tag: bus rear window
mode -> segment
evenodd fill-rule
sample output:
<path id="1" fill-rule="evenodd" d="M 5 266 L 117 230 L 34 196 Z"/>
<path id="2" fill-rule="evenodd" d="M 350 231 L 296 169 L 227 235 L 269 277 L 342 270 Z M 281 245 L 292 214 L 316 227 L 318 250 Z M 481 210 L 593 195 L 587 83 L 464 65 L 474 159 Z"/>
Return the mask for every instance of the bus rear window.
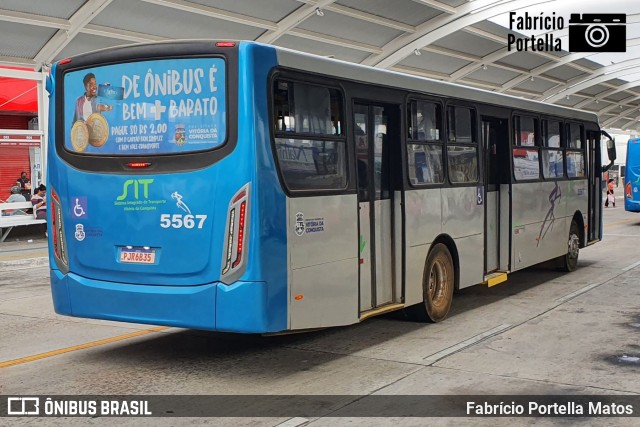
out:
<path id="1" fill-rule="evenodd" d="M 226 138 L 227 128 L 225 60 L 221 58 L 190 58 L 134 62 L 100 66 L 67 72 L 64 76 L 64 147 L 71 152 L 95 155 L 130 155 L 177 154 L 211 149 L 221 146 Z"/>

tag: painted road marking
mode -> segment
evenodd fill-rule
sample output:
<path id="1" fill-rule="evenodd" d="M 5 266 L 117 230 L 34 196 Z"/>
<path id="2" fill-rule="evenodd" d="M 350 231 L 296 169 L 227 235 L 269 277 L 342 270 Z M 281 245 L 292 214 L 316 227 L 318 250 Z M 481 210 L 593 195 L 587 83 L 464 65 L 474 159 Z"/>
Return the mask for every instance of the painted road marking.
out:
<path id="1" fill-rule="evenodd" d="M 638 261 L 628 266 L 623 268 L 622 270 L 626 272 L 627 271 L 632 269 L 639 265 L 640 265 L 640 261 Z"/>
<path id="2" fill-rule="evenodd" d="M 573 292 L 557 299 L 555 301 L 561 304 L 576 297 L 589 291 L 590 290 L 603 284 L 604 282 L 602 283 L 597 283 L 588 285 Z M 611 279 L 607 279 L 608 282 Z"/>
<path id="3" fill-rule="evenodd" d="M 309 422 L 310 420 L 306 418 L 300 417 L 296 417 L 288 420 L 280 424 L 278 424 L 274 427 L 297 427 L 305 424 Z"/>
<path id="4" fill-rule="evenodd" d="M 34 355 L 8 361 L 0 362 L 0 369 L 30 362 L 63 354 L 79 350 L 103 345 L 141 336 L 169 329 L 169 327 L 156 327 L 148 329 L 142 330 L 105 339 L 77 345 L 60 349 Z"/>
<path id="5" fill-rule="evenodd" d="M 512 328 L 512 325 L 508 324 L 504 324 L 472 337 L 459 343 L 424 358 L 424 364 L 430 365 L 452 354 L 467 348 L 475 344 Z"/>

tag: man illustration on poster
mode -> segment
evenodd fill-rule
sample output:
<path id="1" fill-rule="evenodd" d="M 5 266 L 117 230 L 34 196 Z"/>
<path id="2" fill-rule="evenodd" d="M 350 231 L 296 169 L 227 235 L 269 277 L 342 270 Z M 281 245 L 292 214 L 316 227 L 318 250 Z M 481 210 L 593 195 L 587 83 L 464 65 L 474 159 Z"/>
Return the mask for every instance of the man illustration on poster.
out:
<path id="1" fill-rule="evenodd" d="M 93 73 L 89 73 L 84 76 L 83 82 L 85 89 L 85 93 L 76 99 L 74 117 L 73 121 L 80 120 L 86 121 L 90 115 L 96 112 L 111 111 L 114 107 L 104 104 L 98 104 L 97 99 L 97 84 L 95 75 Z"/>

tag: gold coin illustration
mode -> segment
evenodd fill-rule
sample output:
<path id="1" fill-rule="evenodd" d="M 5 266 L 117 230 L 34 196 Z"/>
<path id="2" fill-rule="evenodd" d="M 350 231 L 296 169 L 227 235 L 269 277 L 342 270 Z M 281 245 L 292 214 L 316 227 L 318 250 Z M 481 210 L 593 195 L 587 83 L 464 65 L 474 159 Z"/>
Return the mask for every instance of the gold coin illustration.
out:
<path id="1" fill-rule="evenodd" d="M 71 142 L 73 147 L 76 152 L 83 152 L 88 145 L 89 139 L 89 131 L 85 123 L 81 120 L 77 120 L 73 125 L 71 131 Z"/>
<path id="2" fill-rule="evenodd" d="M 105 144 L 108 138 L 109 134 L 109 130 L 107 122 L 105 118 L 99 113 L 92 113 L 88 118 L 86 122 L 87 127 L 89 136 L 88 141 L 90 144 L 96 147 L 99 147 Z"/>

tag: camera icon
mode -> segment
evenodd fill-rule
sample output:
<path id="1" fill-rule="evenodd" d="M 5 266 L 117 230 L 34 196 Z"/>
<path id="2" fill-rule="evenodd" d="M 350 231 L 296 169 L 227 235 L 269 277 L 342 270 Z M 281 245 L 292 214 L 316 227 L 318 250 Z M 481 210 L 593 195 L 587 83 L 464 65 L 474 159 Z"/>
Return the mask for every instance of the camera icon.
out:
<path id="1" fill-rule="evenodd" d="M 569 22 L 569 51 L 574 52 L 626 52 L 626 14 L 571 14 Z"/>

